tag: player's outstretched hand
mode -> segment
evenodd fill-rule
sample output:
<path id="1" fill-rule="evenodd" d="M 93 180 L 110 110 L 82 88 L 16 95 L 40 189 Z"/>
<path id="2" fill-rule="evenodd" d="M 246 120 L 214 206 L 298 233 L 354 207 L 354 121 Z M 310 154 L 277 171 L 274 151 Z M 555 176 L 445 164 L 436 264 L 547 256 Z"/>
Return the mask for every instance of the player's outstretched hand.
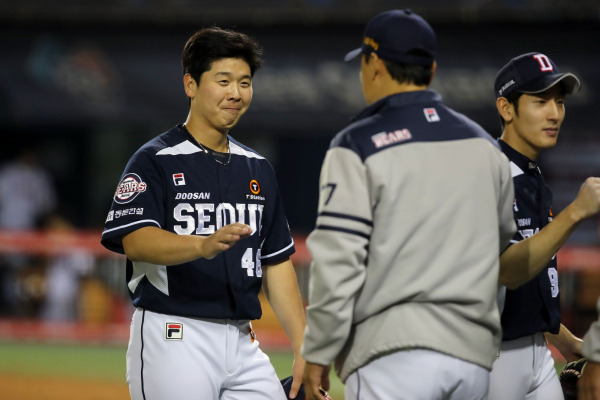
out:
<path id="1" fill-rule="evenodd" d="M 590 217 L 600 212 L 600 178 L 596 177 L 589 177 L 582 185 L 578 194 L 572 205 L 576 207 L 580 218 L 583 219 Z"/>
<path id="2" fill-rule="evenodd" d="M 202 243 L 202 253 L 206 259 L 211 259 L 220 253 L 231 248 L 241 239 L 248 237 L 252 234 L 252 229 L 247 225 L 239 223 L 236 223 L 224 226 L 213 234 L 205 238 Z"/>
<path id="3" fill-rule="evenodd" d="M 294 357 L 292 369 L 293 382 L 291 388 L 289 398 L 294 399 L 296 398 L 302 384 L 303 374 L 305 367 L 306 362 L 302 356 L 299 354 Z"/>

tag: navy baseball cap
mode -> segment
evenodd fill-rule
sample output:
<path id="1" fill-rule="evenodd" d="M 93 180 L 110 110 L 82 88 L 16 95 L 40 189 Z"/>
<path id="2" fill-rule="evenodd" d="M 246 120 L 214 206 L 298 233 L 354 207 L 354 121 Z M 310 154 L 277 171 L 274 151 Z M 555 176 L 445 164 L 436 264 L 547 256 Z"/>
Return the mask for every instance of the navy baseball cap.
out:
<path id="1" fill-rule="evenodd" d="M 374 51 L 381 59 L 407 64 L 430 66 L 434 62 L 436 51 L 436 36 L 430 25 L 421 17 L 409 10 L 392 10 L 376 15 L 366 26 L 361 47 L 347 53 L 344 59 L 347 62 L 352 60 L 362 53 L 369 54 Z"/>
<path id="2" fill-rule="evenodd" d="M 496 97 L 505 97 L 514 92 L 519 92 L 529 94 L 539 93 L 548 89 L 561 82 L 565 90 L 565 94 L 569 94 L 577 92 L 582 88 L 579 79 L 571 73 L 560 73 L 558 68 L 554 62 L 544 54 L 535 52 L 531 52 L 516 57 L 510 60 L 498 73 L 495 79 L 494 86 Z"/>

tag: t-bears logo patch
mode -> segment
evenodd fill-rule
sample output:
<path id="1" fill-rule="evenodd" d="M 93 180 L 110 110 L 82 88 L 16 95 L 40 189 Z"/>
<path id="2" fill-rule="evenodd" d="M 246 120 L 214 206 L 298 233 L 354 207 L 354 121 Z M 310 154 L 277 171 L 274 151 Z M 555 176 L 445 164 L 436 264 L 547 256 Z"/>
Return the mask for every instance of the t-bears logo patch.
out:
<path id="1" fill-rule="evenodd" d="M 145 191 L 147 187 L 147 185 L 138 175 L 133 173 L 128 173 L 122 180 L 118 186 L 114 196 L 114 201 L 119 204 L 123 204 L 127 203 L 131 201 L 141 193 Z"/>

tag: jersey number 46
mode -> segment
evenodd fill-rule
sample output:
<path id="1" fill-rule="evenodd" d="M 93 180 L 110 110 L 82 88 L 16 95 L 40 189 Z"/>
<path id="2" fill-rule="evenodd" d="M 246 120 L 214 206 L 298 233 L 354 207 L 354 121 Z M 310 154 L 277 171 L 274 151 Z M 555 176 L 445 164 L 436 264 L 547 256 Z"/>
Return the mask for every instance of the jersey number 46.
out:
<path id="1" fill-rule="evenodd" d="M 262 270 L 260 258 L 261 254 L 261 250 L 259 249 L 256 250 L 256 255 L 257 256 L 253 257 L 253 248 L 247 248 L 242 257 L 241 262 L 241 267 L 247 270 L 247 276 L 254 276 L 256 268 L 256 277 L 262 277 Z"/>

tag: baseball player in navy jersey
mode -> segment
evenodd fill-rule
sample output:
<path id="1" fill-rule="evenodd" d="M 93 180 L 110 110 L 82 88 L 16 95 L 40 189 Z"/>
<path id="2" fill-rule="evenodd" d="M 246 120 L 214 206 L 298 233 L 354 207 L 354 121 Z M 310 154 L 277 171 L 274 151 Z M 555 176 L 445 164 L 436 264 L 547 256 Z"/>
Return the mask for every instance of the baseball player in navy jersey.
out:
<path id="1" fill-rule="evenodd" d="M 115 193 L 102 236 L 103 246 L 127 256 L 127 284 L 135 307 L 127 355 L 127 379 L 132 399 L 246 400 L 285 399 L 284 391 L 267 356 L 261 351 L 250 321 L 262 317 L 258 296 L 261 286 L 294 348 L 293 382 L 290 397 L 294 397 L 300 387 L 304 361 L 299 353 L 304 327 L 304 313 L 293 267 L 289 258 L 294 248 L 273 169 L 264 157 L 233 139 L 228 133 L 247 110 L 252 99 L 252 77 L 261 64 L 261 49 L 255 41 L 241 33 L 214 27 L 197 31 L 186 43 L 182 56 L 184 89 L 191 105 L 187 120 L 147 142 L 130 159 Z"/>
<path id="2" fill-rule="evenodd" d="M 357 57 L 361 59 L 360 79 L 367 105 L 352 123 L 333 139 L 322 166 L 317 224 L 307 241 L 313 260 L 310 272 L 309 301 L 303 353 L 307 361 L 304 377 L 304 386 L 308 400 L 323 399 L 317 390 L 320 383 L 327 389 L 329 365 L 335 360 L 336 371 L 345 384 L 345 399 L 473 400 L 486 398 L 490 370 L 498 350 L 501 337 L 500 320 L 496 298 L 499 257 L 515 231 L 512 208 L 514 194 L 508 161 L 489 134 L 471 120 L 445 106 L 439 94 L 428 88 L 435 72 L 436 36 L 425 19 L 409 11 L 394 10 L 377 15 L 365 27 L 362 46 L 346 55 L 347 61 Z"/>
<path id="3" fill-rule="evenodd" d="M 515 188 L 514 214 L 518 229 L 508 249 L 501 255 L 499 304 L 502 310 L 503 339 L 500 352 L 491 372 L 489 400 L 522 399 L 563 399 L 563 394 L 546 340 L 555 346 L 568 361 L 579 359 L 582 353 L 581 340 L 573 335 L 560 321 L 560 295 L 558 280 L 556 253 L 581 220 L 596 214 L 600 209 L 600 178 L 589 178 L 583 183 L 577 196 L 562 212 L 554 216 L 552 208 L 552 193 L 545 183 L 537 161 L 542 150 L 555 147 L 565 114 L 565 96 L 580 90 L 580 82 L 572 73 L 561 73 L 555 63 L 546 55 L 539 53 L 527 53 L 514 58 L 499 71 L 494 84 L 497 100 L 496 105 L 502 121 L 503 130 L 499 143 L 509 159 Z"/>

